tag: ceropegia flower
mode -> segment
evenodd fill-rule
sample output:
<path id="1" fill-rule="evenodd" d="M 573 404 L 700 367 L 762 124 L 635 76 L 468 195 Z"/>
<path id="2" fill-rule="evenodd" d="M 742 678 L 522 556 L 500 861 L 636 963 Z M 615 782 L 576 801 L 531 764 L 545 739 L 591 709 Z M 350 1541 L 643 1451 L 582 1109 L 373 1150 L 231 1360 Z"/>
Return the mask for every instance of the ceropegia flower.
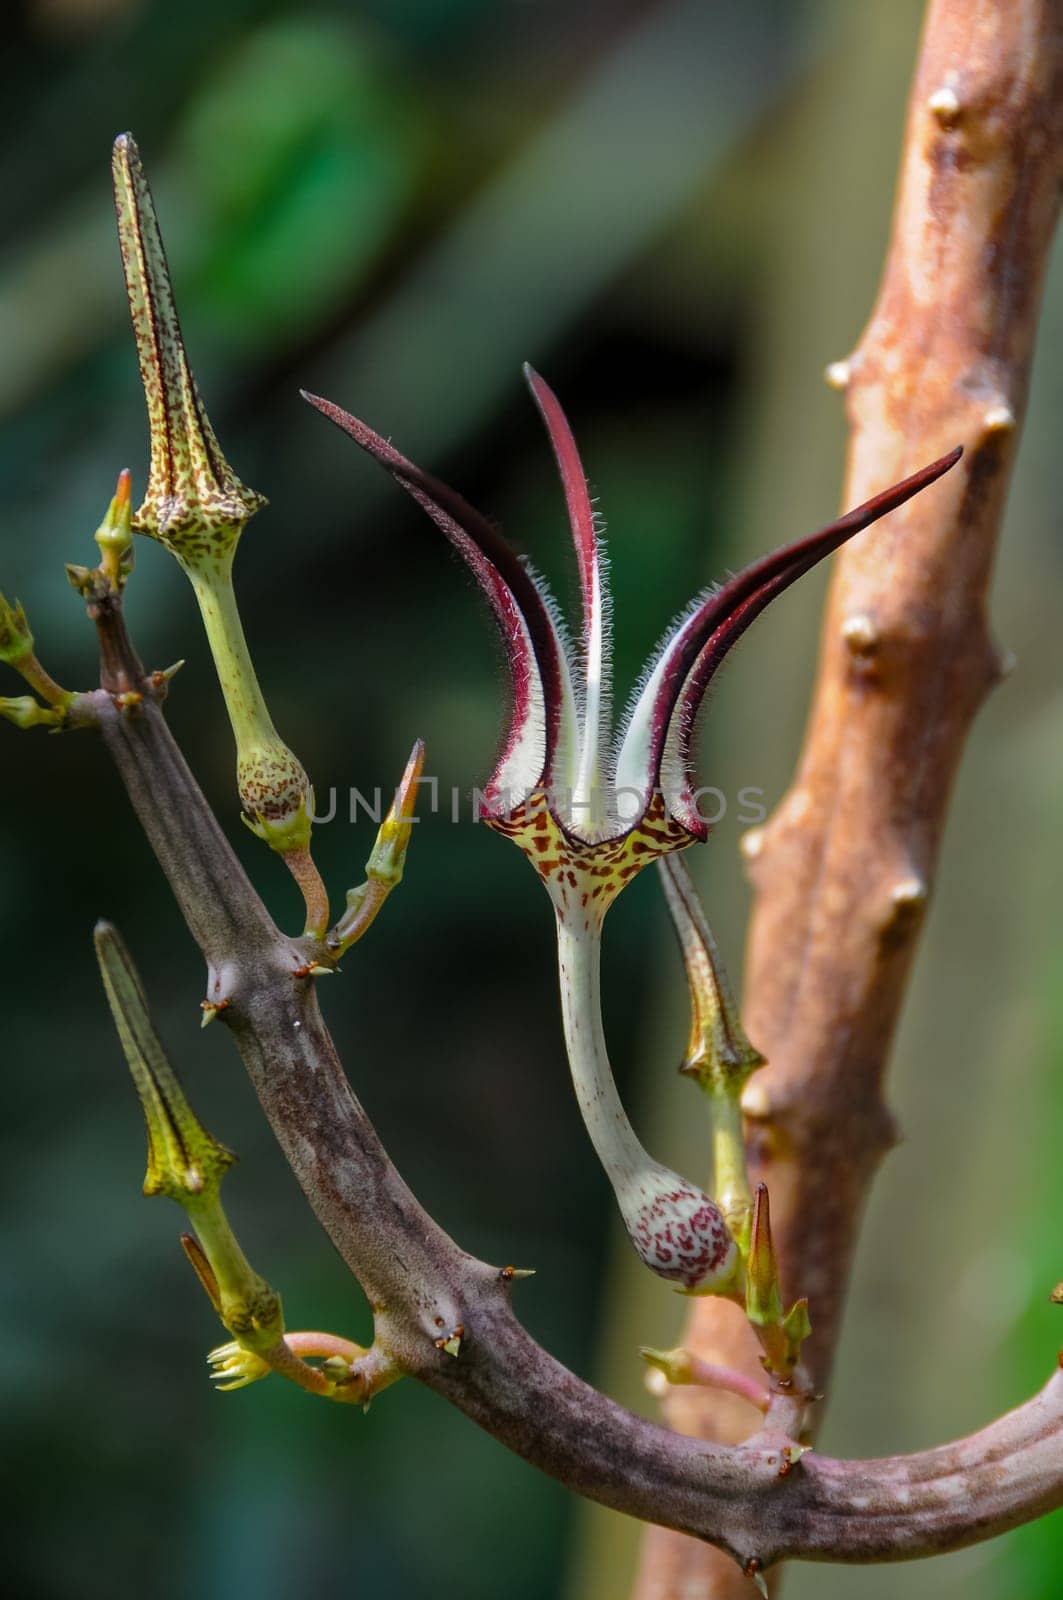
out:
<path id="1" fill-rule="evenodd" d="M 651 861 L 706 837 L 708 828 L 697 809 L 692 761 L 694 724 L 708 685 L 725 654 L 773 597 L 850 537 L 942 475 L 960 456 L 957 450 L 826 528 L 761 560 L 698 598 L 675 620 L 644 674 L 614 741 L 609 738 L 609 607 L 601 538 L 574 440 L 556 397 L 540 377 L 526 369 L 560 468 L 579 571 L 583 617 L 579 645 L 570 645 L 546 588 L 492 526 L 457 494 L 416 467 L 366 425 L 325 399 L 305 397 L 379 462 L 428 514 L 471 569 L 496 616 L 511 676 L 512 711 L 502 750 L 482 803 L 483 821 L 515 840 L 532 862 L 549 893 L 556 913 L 564 1026 L 574 1085 L 588 1131 L 605 1168 L 636 1250 L 651 1269 L 690 1292 L 733 1292 L 739 1255 L 719 1209 L 701 1190 L 651 1159 L 636 1138 L 617 1095 L 606 1051 L 599 1004 L 600 934 L 605 914 L 626 882 Z"/>
<path id="2" fill-rule="evenodd" d="M 286 862 L 307 898 L 307 930 L 323 933 L 328 919 L 327 896 L 309 854 L 313 797 L 307 773 L 274 727 L 250 657 L 234 593 L 231 569 L 244 525 L 266 503 L 264 497 L 241 482 L 222 453 L 206 413 L 186 353 L 153 200 L 135 142 L 128 133 L 115 140 L 113 174 L 119 238 L 149 420 L 151 456 L 147 494 L 133 517 L 133 529 L 156 539 L 173 554 L 189 578 L 198 602 L 237 745 L 237 786 L 246 822 Z"/>

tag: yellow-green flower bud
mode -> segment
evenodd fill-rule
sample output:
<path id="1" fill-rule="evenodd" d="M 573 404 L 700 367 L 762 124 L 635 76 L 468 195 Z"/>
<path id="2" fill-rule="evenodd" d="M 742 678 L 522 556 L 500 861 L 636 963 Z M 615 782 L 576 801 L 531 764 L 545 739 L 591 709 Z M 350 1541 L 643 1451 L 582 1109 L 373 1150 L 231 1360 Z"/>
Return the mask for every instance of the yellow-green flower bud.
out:
<path id="1" fill-rule="evenodd" d="M 231 1228 L 220 1201 L 220 1181 L 236 1157 L 209 1133 L 197 1119 L 166 1057 L 152 1023 L 140 979 L 116 930 L 104 922 L 96 928 L 95 943 L 104 987 L 127 1062 L 143 1108 L 147 1129 L 148 1155 L 144 1194 L 169 1196 L 184 1208 L 195 1228 L 197 1239 L 188 1253 L 225 1326 L 246 1348 L 261 1352 L 273 1350 L 283 1336 L 283 1316 L 279 1295 L 249 1264 Z"/>
<path id="2" fill-rule="evenodd" d="M 18 601 L 13 606 L 0 593 L 0 660 L 17 670 L 33 656 L 34 641 L 23 606 Z"/>
<path id="3" fill-rule="evenodd" d="M 238 793 L 251 830 L 287 859 L 307 898 L 308 928 L 323 932 L 328 913 L 323 888 L 308 855 L 314 797 L 305 771 L 273 726 L 251 660 L 232 588 L 232 563 L 245 523 L 266 503 L 264 497 L 241 482 L 222 453 L 199 394 L 186 353 L 153 200 L 134 140 L 126 133 L 114 143 L 113 170 L 119 237 L 150 427 L 151 457 L 147 494 L 132 520 L 134 529 L 159 541 L 174 554 L 193 584 L 236 741 Z"/>
<path id="4" fill-rule="evenodd" d="M 115 493 L 107 512 L 94 537 L 100 549 L 102 570 L 116 589 L 122 587 L 132 562 L 132 532 L 131 475 L 128 469 L 124 469 L 119 476 Z"/>
<path id="5" fill-rule="evenodd" d="M 33 696 L 28 695 L 10 698 L 0 698 L 0 717 L 4 718 L 23 730 L 38 726 L 45 726 L 53 729 L 63 726 L 66 720 L 66 711 L 60 707 L 43 707 Z"/>

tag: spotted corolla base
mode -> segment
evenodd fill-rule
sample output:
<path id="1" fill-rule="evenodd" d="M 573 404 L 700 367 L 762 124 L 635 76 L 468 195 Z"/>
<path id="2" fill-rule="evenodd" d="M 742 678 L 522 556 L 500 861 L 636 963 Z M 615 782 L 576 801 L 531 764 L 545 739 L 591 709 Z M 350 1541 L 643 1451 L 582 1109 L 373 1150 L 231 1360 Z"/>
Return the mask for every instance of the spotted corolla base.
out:
<path id="1" fill-rule="evenodd" d="M 659 1168 L 659 1186 L 654 1186 L 647 1195 L 645 1177 L 639 1185 L 642 1198 L 618 1196 L 627 1229 L 637 1253 L 651 1271 L 689 1292 L 708 1291 L 721 1287 L 734 1275 L 737 1264 L 737 1249 L 719 1209 L 705 1193 L 693 1186 L 674 1173 Z"/>
<path id="2" fill-rule="evenodd" d="M 696 842 L 696 836 L 666 812 L 662 796 L 655 794 L 642 818 L 622 835 L 598 840 L 582 840 L 565 829 L 550 809 L 546 791 L 537 789 L 523 802 L 506 813 L 484 815 L 483 821 L 497 832 L 514 840 L 531 862 L 550 895 L 558 914 L 574 925 L 582 919 L 588 928 L 599 924 L 627 882 L 641 870 L 660 857 Z"/>

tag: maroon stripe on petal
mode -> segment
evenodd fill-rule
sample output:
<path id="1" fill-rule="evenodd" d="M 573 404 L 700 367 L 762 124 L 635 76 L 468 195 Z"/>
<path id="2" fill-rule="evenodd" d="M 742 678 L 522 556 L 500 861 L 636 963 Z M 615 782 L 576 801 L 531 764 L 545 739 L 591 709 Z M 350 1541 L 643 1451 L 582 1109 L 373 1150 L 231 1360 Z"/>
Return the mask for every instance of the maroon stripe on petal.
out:
<path id="1" fill-rule="evenodd" d="M 685 770 L 689 770 L 690 744 L 698 711 L 711 679 L 728 651 L 770 601 L 846 541 L 923 490 L 954 466 L 964 451 L 959 447 L 864 503 L 825 528 L 758 560 L 725 583 L 686 620 L 667 649 L 667 666 L 659 686 L 653 712 L 651 752 L 651 771 L 654 784 L 660 780 L 661 762 L 670 731 L 678 715 L 679 747 Z"/>
<path id="2" fill-rule="evenodd" d="M 554 451 L 562 482 L 578 564 L 583 608 L 583 633 L 585 649 L 589 647 L 594 604 L 599 551 L 594 515 L 583 468 L 572 431 L 556 395 L 542 377 L 526 363 L 524 373 L 548 432 Z"/>
<path id="3" fill-rule="evenodd" d="M 513 687 L 513 720 L 500 765 L 521 737 L 530 709 L 530 673 L 534 664 L 542 684 L 546 720 L 543 782 L 550 782 L 562 710 L 563 654 L 555 625 L 533 579 L 514 552 L 488 520 L 448 486 L 421 470 L 359 419 L 325 399 L 302 390 L 303 397 L 381 464 L 427 513 L 468 566 L 494 612 L 503 641 Z M 534 662 L 527 659 L 529 638 Z"/>

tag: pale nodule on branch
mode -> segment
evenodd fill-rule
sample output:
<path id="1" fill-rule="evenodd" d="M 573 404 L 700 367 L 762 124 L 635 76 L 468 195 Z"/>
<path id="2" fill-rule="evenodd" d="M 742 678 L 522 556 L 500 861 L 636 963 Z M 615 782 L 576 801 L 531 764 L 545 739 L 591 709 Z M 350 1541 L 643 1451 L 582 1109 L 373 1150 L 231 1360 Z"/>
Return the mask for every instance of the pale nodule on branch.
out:
<path id="1" fill-rule="evenodd" d="M 418 742 L 346 914 L 327 935 L 327 905 L 308 879 L 308 931 L 294 941 L 276 927 L 231 849 L 168 729 L 162 709 L 168 674 L 145 672 L 126 633 L 121 602 L 128 571 L 128 477 L 104 520 L 100 568 L 72 572 L 100 638 L 101 688 L 72 697 L 41 675 L 22 608 L 0 604 L 0 657 L 38 693 L 36 720 L 97 729 L 208 968 L 206 1014 L 223 1016 L 291 1170 L 374 1310 L 374 1345 L 368 1351 L 328 1332 L 285 1333 L 279 1298 L 248 1264 L 220 1204 L 219 1186 L 232 1158 L 196 1120 L 155 1035 L 140 981 L 114 929 L 100 925 L 96 944 L 106 991 L 149 1128 L 148 1190 L 178 1200 L 195 1227 L 184 1248 L 232 1339 L 210 1353 L 211 1373 L 222 1388 L 244 1388 L 272 1370 L 327 1399 L 363 1401 L 404 1372 L 426 1383 L 526 1460 L 601 1503 L 716 1547 L 763 1588 L 768 1568 L 789 1556 L 859 1563 L 926 1555 L 982 1539 L 1063 1503 L 1063 1374 L 1055 1373 L 1036 1397 L 975 1435 L 910 1457 L 840 1462 L 806 1450 L 805 1351 L 814 1381 L 833 1332 L 832 1283 L 816 1279 L 795 1231 L 796 1176 L 783 1162 L 770 1169 L 774 1232 L 762 1159 L 748 1180 L 735 1122 L 738 1093 L 760 1058 L 744 1035 L 705 919 L 671 854 L 706 835 L 693 798 L 693 725 L 707 685 L 728 649 L 778 592 L 887 512 L 950 523 L 1000 428 L 983 414 L 981 433 L 950 413 L 913 435 L 932 447 L 861 484 L 860 505 L 826 529 L 757 562 L 681 614 L 648 669 L 612 758 L 605 754 L 609 699 L 607 598 L 599 535 L 572 435 L 551 390 L 529 374 L 561 471 L 580 571 L 584 620 L 579 651 L 570 653 L 541 587 L 487 522 L 364 425 L 324 400 L 312 402 L 388 469 L 464 557 L 494 611 L 511 665 L 512 717 L 485 803 L 484 821 L 517 841 L 547 887 L 557 923 L 563 1022 L 578 1103 L 638 1254 L 657 1275 L 686 1292 L 742 1304 L 760 1355 L 752 1371 L 708 1361 L 697 1347 L 643 1354 L 678 1394 L 740 1393 L 762 1417 L 758 1431 L 739 1445 L 692 1439 L 634 1416 L 568 1372 L 526 1334 L 510 1306 L 514 1285 L 528 1273 L 471 1258 L 424 1212 L 390 1161 L 345 1075 L 318 1007 L 314 977 L 357 941 L 403 872 L 423 751 Z M 196 584 L 238 738 L 275 740 L 231 600 L 228 565 L 244 522 L 258 504 L 222 461 L 187 368 L 149 194 L 128 136 L 115 149 L 119 216 L 154 438 L 148 497 L 137 520 L 174 550 Z M 717 1160 L 714 1198 L 649 1158 L 629 1125 L 611 1077 L 599 1000 L 600 936 L 606 912 L 630 877 L 660 857 L 691 983 L 692 1031 L 686 1067 L 710 1093 Z M 757 1081 L 785 1085 L 786 1041 L 761 993 L 749 1022 L 771 1063 Z M 294 756 L 295 789 L 276 788 L 281 852 L 294 856 L 310 790 Z M 969 461 L 925 495 L 959 460 L 958 437 L 971 445 Z M 633 817 L 618 806 L 622 791 L 637 798 Z M 858 558 L 873 569 L 877 535 Z M 792 1148 L 808 1163 L 798 1123 Z"/>

